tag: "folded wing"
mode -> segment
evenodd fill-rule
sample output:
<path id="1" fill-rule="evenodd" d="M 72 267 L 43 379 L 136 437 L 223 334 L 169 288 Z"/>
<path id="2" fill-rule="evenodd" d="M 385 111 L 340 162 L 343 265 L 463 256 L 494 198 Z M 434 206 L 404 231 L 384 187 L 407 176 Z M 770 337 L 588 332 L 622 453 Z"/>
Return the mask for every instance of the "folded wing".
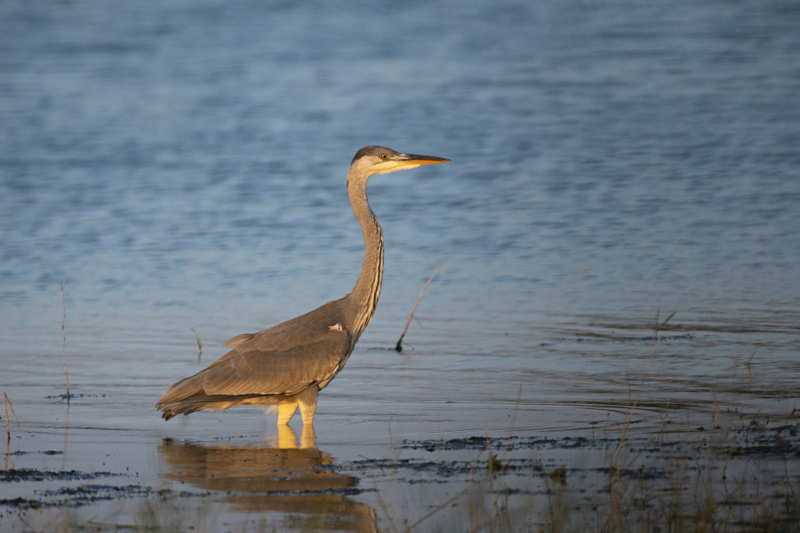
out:
<path id="1" fill-rule="evenodd" d="M 235 337 L 235 348 L 202 371 L 176 383 L 167 390 L 156 405 L 167 419 L 178 414 L 187 414 L 208 407 L 217 409 L 235 406 L 257 397 L 294 395 L 313 385 L 324 387 L 341 369 L 352 350 L 353 340 L 351 334 L 338 321 L 330 325 L 332 313 L 316 313 L 324 310 L 325 306 L 316 311 L 254 334 L 247 334 Z"/>

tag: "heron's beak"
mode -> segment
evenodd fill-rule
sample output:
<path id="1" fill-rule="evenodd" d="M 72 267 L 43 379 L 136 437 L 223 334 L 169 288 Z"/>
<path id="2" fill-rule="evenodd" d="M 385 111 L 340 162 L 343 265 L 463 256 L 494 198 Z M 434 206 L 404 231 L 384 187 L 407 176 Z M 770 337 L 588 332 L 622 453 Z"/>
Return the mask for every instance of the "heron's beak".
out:
<path id="1" fill-rule="evenodd" d="M 450 162 L 450 159 L 431 156 L 399 153 L 396 157 L 392 157 L 385 161 L 381 161 L 371 170 L 371 174 L 384 174 L 396 171 L 415 168 L 421 165 L 426 165 Z"/>
<path id="2" fill-rule="evenodd" d="M 412 166 L 435 164 L 450 162 L 452 160 L 433 156 L 418 155 L 414 154 L 399 154 L 395 161 L 402 162 L 403 166 Z"/>

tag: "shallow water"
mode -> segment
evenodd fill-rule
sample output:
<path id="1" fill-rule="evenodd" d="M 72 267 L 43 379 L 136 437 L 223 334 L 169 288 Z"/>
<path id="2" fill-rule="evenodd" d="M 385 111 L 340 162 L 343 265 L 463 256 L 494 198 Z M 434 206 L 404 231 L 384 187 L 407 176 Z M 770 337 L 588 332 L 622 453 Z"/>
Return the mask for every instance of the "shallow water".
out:
<path id="1" fill-rule="evenodd" d="M 658 432 L 667 405 L 683 424 L 708 424 L 715 412 L 746 408 L 766 420 L 792 420 L 797 408 L 800 296 L 796 265 L 800 263 L 800 57 L 800 10 L 793 2 L 677 2 L 411 3 L 158 2 L 107 5 L 96 1 L 28 3 L 14 0 L 0 3 L 0 379 L 20 418 L 5 458 L 8 467 L 137 474 L 135 482 L 150 488 L 178 487 L 165 438 L 202 447 L 209 461 L 221 439 L 241 448 L 281 444 L 274 420 L 248 408 L 163 422 L 152 406 L 168 385 L 222 356 L 224 339 L 278 323 L 347 293 L 355 282 L 363 255 L 360 232 L 347 205 L 345 174 L 354 150 L 367 143 L 451 158 L 453 163 L 373 178 L 368 193 L 386 234 L 385 276 L 380 306 L 344 371 L 320 396 L 316 426 L 317 461 L 329 465 L 412 453 L 394 446 L 398 441 L 508 434 L 554 436 L 615 432 L 644 376 L 657 336 L 662 336 L 637 407 L 637 430 Z M 444 264 L 424 297 L 398 356 L 392 349 L 422 286 L 439 262 Z M 65 333 L 73 401 L 64 405 L 60 281 L 67 281 Z M 212 495 L 213 511 L 245 529 L 246 506 Z M 365 505 L 384 518 L 373 496 L 336 493 L 360 517 Z M 39 482 L 2 485 L 3 497 L 29 496 Z M 411 522 L 425 514 L 424 502 L 407 510 Z M 199 359 L 193 327 L 204 347 Z M 260 507 L 269 521 L 278 510 Z"/>

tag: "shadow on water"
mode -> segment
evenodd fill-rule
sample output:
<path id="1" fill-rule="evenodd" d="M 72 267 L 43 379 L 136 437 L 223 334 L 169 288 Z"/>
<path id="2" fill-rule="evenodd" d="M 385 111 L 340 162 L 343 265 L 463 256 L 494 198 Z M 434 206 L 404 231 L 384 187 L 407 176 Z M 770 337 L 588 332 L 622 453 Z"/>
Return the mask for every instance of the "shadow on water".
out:
<path id="1" fill-rule="evenodd" d="M 209 491 L 226 492 L 221 500 L 237 513 L 267 512 L 289 517 L 295 526 L 325 531 L 330 530 L 360 532 L 377 532 L 377 516 L 374 509 L 349 497 L 361 493 L 358 477 L 338 473 L 332 456 L 316 448 L 313 437 L 300 439 L 301 448 L 294 444 L 297 440 L 293 431 L 282 427 L 279 446 L 249 446 L 245 447 L 216 445 L 210 446 L 188 442 L 179 443 L 167 438 L 158 448 L 165 470 L 162 477 Z"/>

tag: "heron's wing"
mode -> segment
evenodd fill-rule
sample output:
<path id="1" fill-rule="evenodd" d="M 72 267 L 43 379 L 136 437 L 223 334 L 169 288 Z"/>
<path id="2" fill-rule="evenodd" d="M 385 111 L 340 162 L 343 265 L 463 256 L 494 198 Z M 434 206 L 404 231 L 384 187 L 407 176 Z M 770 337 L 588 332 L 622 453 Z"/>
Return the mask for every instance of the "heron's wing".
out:
<path id="1" fill-rule="evenodd" d="M 234 399 L 250 396 L 293 395 L 315 384 L 325 386 L 343 366 L 354 345 L 354 340 L 346 325 L 344 299 L 327 303 L 314 311 L 254 334 L 241 335 L 230 340 L 237 343 L 234 348 L 205 369 L 172 385 L 157 402 L 157 408 L 164 411 L 166 419 L 179 414 L 186 414 L 201 409 L 216 398 Z"/>
<path id="2" fill-rule="evenodd" d="M 235 347 L 243 342 L 252 338 L 257 334 L 244 333 L 246 334 L 241 334 L 231 338 L 227 340 L 223 343 L 223 346 L 228 347 Z"/>
<path id="3" fill-rule="evenodd" d="M 326 384 L 342 367 L 353 346 L 352 334 L 340 323 L 337 302 L 332 302 L 312 312 L 249 336 L 238 343 L 236 347 L 202 371 L 176 383 L 165 392 L 157 405 L 161 409 L 191 397 L 202 396 L 221 396 L 295 394 L 314 384 Z"/>
<path id="4" fill-rule="evenodd" d="M 202 372 L 202 387 L 206 395 L 250 395 L 295 394 L 314 384 L 326 381 L 339 370 L 345 356 L 349 353 L 350 335 L 344 331 L 329 330 L 320 335 L 311 335 L 301 342 L 282 349 L 262 350 L 255 348 L 240 353 L 238 347 L 234 356 L 218 364 L 213 365 Z"/>
<path id="5" fill-rule="evenodd" d="M 242 334 L 225 341 L 224 346 L 235 348 L 211 364 L 209 369 L 248 352 L 285 352 L 294 348 L 321 340 L 328 340 L 330 332 L 347 332 L 343 326 L 340 314 L 340 301 L 334 301 L 326 304 L 306 314 L 287 321 L 254 334 Z"/>

